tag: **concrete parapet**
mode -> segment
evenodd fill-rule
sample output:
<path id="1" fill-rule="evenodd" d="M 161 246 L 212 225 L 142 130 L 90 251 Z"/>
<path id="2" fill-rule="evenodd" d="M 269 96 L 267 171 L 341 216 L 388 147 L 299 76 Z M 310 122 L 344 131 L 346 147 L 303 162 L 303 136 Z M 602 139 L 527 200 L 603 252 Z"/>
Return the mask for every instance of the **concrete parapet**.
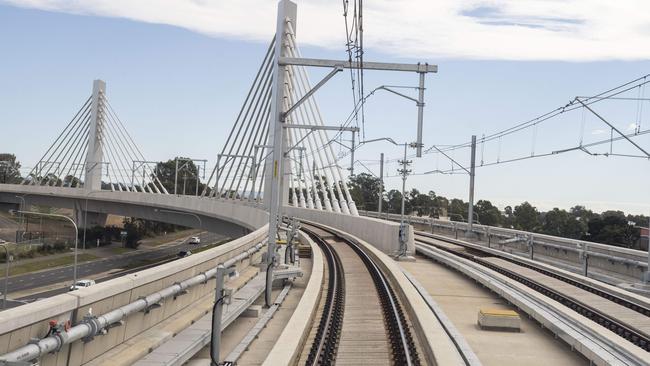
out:
<path id="1" fill-rule="evenodd" d="M 88 314 L 98 315 L 103 314 L 157 291 L 197 275 L 249 249 L 266 239 L 267 230 L 265 226 L 244 236 L 214 248 L 177 260 L 73 292 L 63 294 L 8 310 L 0 313 L 0 355 L 15 350 L 28 343 L 32 337 L 41 338 L 47 333 L 49 320 L 55 319 L 62 323 L 69 321 L 75 326 Z M 186 293 L 180 296 L 166 298 L 148 312 L 133 313 L 116 326 L 108 330 L 107 334 L 98 336 L 86 342 L 79 341 L 63 346 L 59 352 L 48 354 L 40 359 L 40 365 L 81 365 L 88 362 L 119 344 L 124 342 L 179 312 L 214 291 L 216 280 L 212 279 L 204 283 L 188 288 Z M 247 267 L 253 261 L 259 261 L 259 254 L 238 263 L 238 267 Z"/>
<path id="2" fill-rule="evenodd" d="M 283 365 L 295 365 L 299 358 L 302 349 L 314 321 L 322 293 L 321 288 L 323 284 L 324 268 L 323 255 L 319 247 L 307 236 L 303 235 L 300 240 L 309 244 L 312 249 L 313 261 L 312 270 L 308 284 L 291 318 L 285 327 L 282 333 L 262 364 L 266 366 Z"/>
<path id="3" fill-rule="evenodd" d="M 396 256 L 400 254 L 399 231 L 399 223 L 368 217 L 350 215 L 319 210 L 308 209 L 289 206 L 284 206 L 283 210 L 286 215 L 309 221 L 320 223 L 350 234 L 369 243 L 383 252 L 391 256 Z M 415 251 L 413 227 L 409 226 L 408 240 L 406 244 L 406 255 L 414 255 Z"/>

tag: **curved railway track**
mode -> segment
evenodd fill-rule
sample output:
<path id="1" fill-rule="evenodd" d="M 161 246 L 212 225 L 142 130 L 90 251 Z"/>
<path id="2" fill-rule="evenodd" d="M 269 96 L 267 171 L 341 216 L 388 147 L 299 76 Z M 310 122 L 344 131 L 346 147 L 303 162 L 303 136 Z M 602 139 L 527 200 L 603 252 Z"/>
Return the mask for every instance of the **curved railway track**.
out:
<path id="1" fill-rule="evenodd" d="M 415 240 L 418 245 L 431 246 L 456 256 L 464 258 L 495 271 L 555 300 L 585 317 L 607 328 L 621 337 L 646 351 L 650 351 L 650 335 L 647 328 L 643 329 L 642 323 L 650 323 L 650 310 L 645 307 L 581 282 L 523 261 L 519 261 L 507 256 L 499 256 L 487 251 L 482 251 L 474 246 L 465 245 L 460 241 L 428 235 L 416 234 Z M 437 245 L 429 240 L 422 240 L 422 238 L 437 240 L 466 248 L 475 253 L 480 252 L 492 257 L 497 257 L 505 263 L 500 263 L 469 252 L 454 250 L 444 245 Z M 543 281 L 531 274 L 537 273 L 576 287 L 576 294 L 550 285 L 553 281 Z M 611 301 L 615 306 L 606 303 L 602 304 L 595 301 L 586 301 L 585 299 L 593 300 L 597 297 Z M 613 311 L 606 311 L 610 309 L 615 309 L 618 305 L 625 310 Z M 627 310 L 632 310 L 625 316 L 620 315 Z M 519 266 L 531 271 L 519 270 Z M 506 264 L 515 264 L 514 268 Z M 579 291 L 586 291 L 586 295 Z"/>
<path id="2" fill-rule="evenodd" d="M 376 356 L 391 365 L 420 365 L 420 358 L 405 315 L 396 294 L 386 276 L 372 258 L 355 243 L 315 226 L 303 224 L 302 228 L 321 248 L 327 261 L 328 277 L 328 287 L 317 328 L 307 356 L 306 365 L 335 365 L 345 355 L 364 351 L 354 343 L 365 340 L 345 335 L 346 318 L 353 324 L 347 324 L 348 334 L 365 330 L 362 328 L 375 329 L 372 335 L 385 334 L 384 340 L 373 340 L 368 342 L 371 347 L 376 349 Z M 358 269 L 358 262 L 362 263 L 365 270 Z M 386 345 L 386 354 L 382 353 L 382 345 Z M 374 289 L 367 287 L 368 283 L 374 284 Z M 373 306 L 378 306 L 377 312 L 373 312 Z M 361 319 L 354 314 L 362 314 Z M 375 319 L 377 314 L 381 319 Z"/>

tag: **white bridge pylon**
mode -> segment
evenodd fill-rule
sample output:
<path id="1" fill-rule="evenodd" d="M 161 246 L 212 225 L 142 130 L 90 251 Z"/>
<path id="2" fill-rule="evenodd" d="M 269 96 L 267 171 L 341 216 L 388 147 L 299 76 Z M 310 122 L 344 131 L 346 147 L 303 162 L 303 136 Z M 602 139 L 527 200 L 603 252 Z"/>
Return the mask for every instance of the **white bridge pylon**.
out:
<path id="1" fill-rule="evenodd" d="M 91 191 L 105 189 L 115 191 L 140 192 L 167 194 L 166 190 L 134 141 L 106 97 L 106 83 L 101 80 L 94 80 L 92 94 L 84 103 L 73 118 L 59 135 L 32 169 L 22 183 L 28 185 L 43 185 L 85 189 Z"/>
<path id="2" fill-rule="evenodd" d="M 283 164 L 284 171 L 282 203 L 300 207 L 357 215 L 357 210 L 348 188 L 346 178 L 336 160 L 327 131 L 316 127 L 324 127 L 324 121 L 315 96 L 308 94 L 312 86 L 304 66 L 288 66 L 284 68 L 284 97 L 282 103 L 284 113 L 301 100 L 305 100 L 286 116 L 285 124 L 296 128 L 283 128 L 285 146 Z M 202 194 L 220 198 L 261 202 L 269 197 L 263 193 L 269 190 L 268 178 L 272 164 L 267 164 L 272 154 L 272 110 L 273 80 L 276 43 L 275 37 L 270 45 L 222 151 L 217 156 L 217 163 L 209 179 L 212 190 Z M 294 24 L 287 20 L 285 42 L 281 45 L 283 56 L 299 58 L 301 54 L 296 41 Z M 314 125 L 314 129 L 306 128 Z"/>

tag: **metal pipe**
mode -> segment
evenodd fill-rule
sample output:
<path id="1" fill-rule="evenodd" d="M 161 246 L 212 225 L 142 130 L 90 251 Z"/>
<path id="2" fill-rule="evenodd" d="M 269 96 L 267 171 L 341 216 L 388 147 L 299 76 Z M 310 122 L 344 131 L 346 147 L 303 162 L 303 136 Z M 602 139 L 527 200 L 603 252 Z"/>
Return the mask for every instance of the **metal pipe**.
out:
<path id="1" fill-rule="evenodd" d="M 21 361 L 30 361 L 51 352 L 57 352 L 64 345 L 86 337 L 93 337 L 101 333 L 103 329 L 112 324 L 116 323 L 130 315 L 139 311 L 145 310 L 152 305 L 158 303 L 166 298 L 176 295 L 188 288 L 207 281 L 217 275 L 217 267 L 188 279 L 142 298 L 97 317 L 88 316 L 79 324 L 72 327 L 68 330 L 42 339 L 35 343 L 29 344 L 1 356 L 0 361 L 16 362 Z M 256 245 L 223 263 L 223 267 L 230 267 L 262 249 L 263 242 Z"/>

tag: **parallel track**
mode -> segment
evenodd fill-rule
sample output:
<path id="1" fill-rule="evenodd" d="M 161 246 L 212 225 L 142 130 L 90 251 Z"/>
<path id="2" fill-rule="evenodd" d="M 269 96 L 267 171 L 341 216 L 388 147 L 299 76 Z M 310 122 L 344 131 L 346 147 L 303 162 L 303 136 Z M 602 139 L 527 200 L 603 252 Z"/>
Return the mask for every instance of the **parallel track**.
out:
<path id="1" fill-rule="evenodd" d="M 420 245 L 431 246 L 482 265 L 517 281 L 553 299 L 614 332 L 620 336 L 646 351 L 650 351 L 650 336 L 618 320 L 612 315 L 601 312 L 587 304 L 577 301 L 560 292 L 532 280 L 514 271 L 503 268 L 470 253 L 451 250 L 447 247 L 420 240 L 416 236 L 416 242 Z M 638 305 L 616 296 L 594 288 L 586 284 L 581 284 L 580 288 L 607 299 L 612 298 L 616 299 L 615 303 L 636 311 L 644 316 L 648 316 L 647 310 Z M 577 283 L 577 281 L 543 269 L 530 264 L 521 262 L 505 257 L 500 258 L 513 263 L 536 271 L 571 284 Z M 447 240 L 436 236 L 435 239 L 456 245 L 463 246 L 460 242 L 451 239 Z M 469 250 L 480 250 L 473 247 L 466 246 Z M 495 256 L 489 252 L 488 255 Z M 625 303 L 629 303 L 626 307 Z"/>
<path id="2" fill-rule="evenodd" d="M 333 247 L 317 232 L 327 231 L 320 227 L 303 224 L 302 229 L 322 248 L 328 263 L 328 289 L 322 315 L 307 360 L 307 365 L 332 365 L 336 363 L 336 354 L 340 344 L 340 338 L 345 310 L 345 283 L 344 272 L 341 261 Z M 336 236 L 337 240 L 344 242 L 354 251 L 364 264 L 375 286 L 383 316 L 383 322 L 388 338 L 391 354 L 391 364 L 396 365 L 420 365 L 419 357 L 404 313 L 396 295 L 385 275 L 372 258 L 362 250 L 360 246 L 352 241 L 329 232 L 328 234 Z"/>

